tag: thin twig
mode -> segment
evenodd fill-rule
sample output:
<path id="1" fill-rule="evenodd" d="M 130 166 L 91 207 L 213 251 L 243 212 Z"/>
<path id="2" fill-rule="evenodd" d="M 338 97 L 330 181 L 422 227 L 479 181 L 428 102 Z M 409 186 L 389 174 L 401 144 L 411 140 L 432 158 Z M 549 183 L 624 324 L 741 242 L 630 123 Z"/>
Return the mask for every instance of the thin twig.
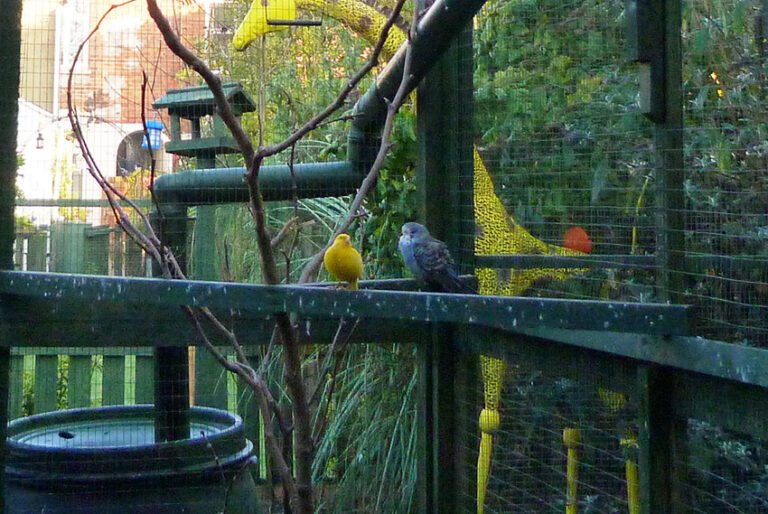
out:
<path id="1" fill-rule="evenodd" d="M 289 220 L 285 222 L 283 226 L 278 233 L 271 240 L 271 245 L 273 249 L 277 249 L 285 240 L 299 225 L 299 220 L 296 216 L 292 216 Z"/>
<path id="2" fill-rule="evenodd" d="M 273 155 L 287 149 L 315 129 L 324 121 L 345 104 L 345 100 L 363 78 L 376 66 L 389 34 L 390 29 L 394 26 L 406 0 L 399 0 L 382 27 L 380 35 L 367 61 L 350 79 L 332 103 L 283 141 L 279 143 L 265 147 L 259 151 L 265 156 Z"/>
<path id="3" fill-rule="evenodd" d="M 156 174 L 156 161 L 153 151 L 156 150 L 152 147 L 152 143 L 147 124 L 146 111 L 146 91 L 148 83 L 148 76 L 146 71 L 142 71 L 141 98 L 141 107 L 140 111 L 142 124 L 144 133 L 144 137 L 147 143 L 148 151 L 150 155 L 150 182 L 148 188 L 152 202 L 160 218 L 162 218 L 162 211 L 158 200 L 154 192 L 154 186 Z"/>
<path id="4" fill-rule="evenodd" d="M 394 126 L 394 119 L 399 109 L 407 98 L 412 64 L 412 48 L 410 44 L 416 33 L 418 22 L 418 13 L 415 12 L 409 35 L 408 46 L 406 50 L 402 80 L 393 100 L 387 104 L 387 113 L 378 152 L 370 170 L 362 182 L 348 210 L 347 215 L 332 234 L 324 248 L 316 254 L 305 267 L 300 278 L 299 283 L 307 282 L 316 275 L 322 262 L 325 251 L 332 245 L 335 237 L 348 230 L 362 206 L 364 200 L 375 185 L 386 157 L 391 147 L 390 139 Z"/>
<path id="5" fill-rule="evenodd" d="M 197 314 L 201 312 L 184 305 L 182 309 L 194 326 L 199 339 L 214 358 L 223 368 L 237 375 L 255 392 L 255 396 L 259 405 L 260 412 L 265 423 L 276 413 L 276 409 L 270 409 L 267 399 L 272 396 L 261 377 L 255 374 L 254 369 L 235 362 L 230 362 L 215 346 L 208 338 Z M 264 434 L 266 445 L 278 474 L 283 482 L 283 486 L 289 491 L 292 496 L 296 494 L 295 484 L 288 465 L 283 458 L 273 432 L 265 429 Z"/>

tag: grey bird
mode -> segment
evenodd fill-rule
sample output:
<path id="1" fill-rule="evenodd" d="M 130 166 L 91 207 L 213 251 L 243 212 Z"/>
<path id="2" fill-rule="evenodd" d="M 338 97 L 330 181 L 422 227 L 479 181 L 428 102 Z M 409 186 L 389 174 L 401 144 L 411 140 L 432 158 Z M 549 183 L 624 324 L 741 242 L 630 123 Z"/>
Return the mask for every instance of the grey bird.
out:
<path id="1" fill-rule="evenodd" d="M 473 290 L 461 282 L 453 260 L 446 244 L 439 240 L 432 237 L 426 227 L 418 223 L 408 222 L 402 226 L 398 247 L 409 270 L 420 280 L 424 282 L 434 290 L 439 292 L 473 294 Z"/>

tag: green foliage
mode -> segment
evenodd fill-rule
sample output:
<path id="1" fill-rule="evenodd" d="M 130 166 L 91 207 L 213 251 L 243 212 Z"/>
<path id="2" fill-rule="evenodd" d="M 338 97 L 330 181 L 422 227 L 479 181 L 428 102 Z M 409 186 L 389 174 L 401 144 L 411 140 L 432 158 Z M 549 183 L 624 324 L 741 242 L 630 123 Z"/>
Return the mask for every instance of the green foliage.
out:
<path id="1" fill-rule="evenodd" d="M 609 20 L 621 19 L 624 2 L 587 1 L 568 7 L 554 0 L 540 2 L 494 2 L 487 4 L 478 18 L 475 42 L 475 95 L 476 125 L 481 132 L 480 149 L 491 172 L 502 200 L 520 223 L 543 239 L 558 243 L 568 224 L 590 224 L 600 206 L 610 207 L 613 215 L 630 216 L 637 197 L 631 191 L 639 189 L 645 178 L 650 159 L 643 151 L 650 145 L 650 127 L 637 113 L 637 80 L 633 69 L 624 57 L 623 31 L 608 27 Z M 629 236 L 625 231 L 616 243 L 628 246 Z"/>
<path id="2" fill-rule="evenodd" d="M 56 389 L 56 410 L 62 410 L 68 408 L 68 393 L 70 357 L 67 355 L 59 355 L 58 358 L 57 374 Z"/>
<path id="3" fill-rule="evenodd" d="M 475 47 L 475 107 L 480 149 L 503 202 L 519 223 L 546 241 L 559 243 L 568 224 L 584 225 L 595 243 L 595 253 L 651 253 L 655 252 L 654 175 L 657 154 L 651 125 L 639 111 L 637 67 L 626 59 L 624 2 L 587 0 L 566 5 L 556 0 L 488 3 L 476 20 Z M 683 55 L 686 252 L 699 256 L 744 256 L 737 267 L 719 259 L 690 261 L 686 300 L 700 306 L 699 333 L 713 338 L 766 345 L 765 309 L 758 306 L 768 297 L 768 277 L 760 264 L 768 255 L 766 204 L 768 153 L 765 110 L 768 45 L 755 31 L 768 19 L 768 8 L 760 1 L 719 0 L 683 3 Z M 627 299 L 654 298 L 646 292 L 654 274 L 631 270 L 620 275 L 593 271 L 587 279 L 556 287 L 573 297 L 617 297 Z M 551 284 L 541 291 L 549 296 L 555 286 Z M 589 286 L 587 282 L 604 282 L 605 287 Z"/>
<path id="4" fill-rule="evenodd" d="M 414 183 L 416 154 L 415 116 L 412 110 L 403 108 L 396 120 L 396 127 L 393 139 L 394 145 L 382 169 L 375 190 L 366 203 L 369 216 L 365 224 L 365 254 L 367 275 L 378 279 L 407 276 L 397 245 L 403 223 L 414 220 L 416 216 L 416 187 Z"/>
<path id="5" fill-rule="evenodd" d="M 416 490 L 418 447 L 417 392 L 418 378 L 415 347 L 403 345 L 354 345 L 348 350 L 342 370 L 335 378 L 335 391 L 333 397 L 322 396 L 322 403 L 332 402 L 328 430 L 319 445 L 314 471 L 318 482 L 328 481 L 333 485 L 322 501 L 322 511 L 331 513 L 372 512 L 399 514 L 413 511 L 414 494 Z"/>
<path id="6" fill-rule="evenodd" d="M 685 5 L 683 38 L 685 51 L 683 73 L 686 108 L 686 177 L 684 190 L 687 204 L 686 246 L 690 254 L 706 256 L 727 256 L 727 260 L 700 261 L 693 263 L 688 285 L 689 301 L 699 304 L 699 332 L 714 338 L 763 346 L 768 345 L 764 306 L 768 280 L 763 263 L 768 256 L 768 219 L 765 215 L 767 205 L 768 177 L 765 172 L 768 161 L 765 102 L 768 98 L 766 84 L 768 65 L 765 42 L 756 32 L 768 13 L 764 3 L 753 1 L 720 0 Z"/>
<path id="7" fill-rule="evenodd" d="M 224 77 L 240 82 L 259 106 L 259 112 L 243 116 L 243 125 L 254 141 L 269 144 L 281 141 L 302 124 L 309 120 L 334 100 L 352 74 L 363 64 L 366 46 L 340 24 L 326 17 L 321 27 L 296 28 L 269 36 L 255 42 L 245 52 L 233 52 L 227 39 L 206 39 L 197 45 L 214 69 L 219 69 Z M 326 124 L 316 130 L 296 147 L 296 163 L 335 159 L 346 137 L 346 126 L 339 122 Z M 216 20 L 225 25 L 236 25 L 244 16 L 251 2 L 222 5 Z M 366 78 L 360 86 L 361 91 L 366 89 L 371 80 Z M 274 159 L 279 162 L 287 162 L 288 154 Z M 339 114 L 352 107 L 349 101 Z"/>
<path id="8" fill-rule="evenodd" d="M 34 414 L 34 374 L 30 371 L 25 370 L 22 375 L 22 393 L 21 416 L 27 416 Z"/>

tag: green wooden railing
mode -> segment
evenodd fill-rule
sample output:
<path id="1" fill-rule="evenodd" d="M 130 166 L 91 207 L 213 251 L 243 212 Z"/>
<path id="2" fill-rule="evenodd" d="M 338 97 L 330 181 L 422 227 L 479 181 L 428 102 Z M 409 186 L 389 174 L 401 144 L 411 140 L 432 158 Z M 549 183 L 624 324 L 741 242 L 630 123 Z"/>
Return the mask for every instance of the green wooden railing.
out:
<path id="1" fill-rule="evenodd" d="M 690 417 L 707 420 L 720 426 L 761 437 L 768 437 L 768 399 L 761 388 L 768 387 L 768 354 L 764 351 L 684 335 L 689 313 L 687 307 L 674 305 L 648 305 L 590 301 L 579 302 L 525 298 L 483 297 L 370 289 L 405 284 L 401 281 L 364 283 L 361 292 L 334 291 L 321 287 L 275 287 L 223 283 L 10 272 L 1 272 L 0 287 L 5 335 L 15 348 L 11 359 L 18 364 L 28 346 L 51 345 L 51 350 L 37 350 L 35 408 L 38 392 L 42 398 L 56 397 L 50 377 L 55 375 L 58 347 L 81 347 L 70 353 L 70 397 L 75 404 L 88 401 L 92 360 L 87 346 L 99 347 L 105 367 L 124 377 L 123 345 L 146 347 L 136 356 L 136 401 L 151 400 L 151 345 L 194 345 L 194 334 L 178 305 L 208 306 L 215 311 L 236 313 L 227 318 L 247 341 L 265 345 L 272 331 L 265 319 L 277 312 L 291 312 L 315 318 L 302 335 L 303 342 L 318 344 L 329 341 L 341 315 L 361 318 L 354 342 L 415 342 L 422 350 L 426 398 L 424 404 L 425 488 L 421 495 L 430 512 L 453 512 L 472 478 L 461 465 L 467 461 L 456 449 L 471 449 L 472 441 L 460 440 L 471 415 L 464 415 L 477 379 L 475 369 L 477 354 L 493 355 L 527 369 L 540 369 L 563 376 L 588 378 L 591 384 L 628 392 L 638 400 L 641 431 L 639 461 L 648 506 L 658 500 L 655 492 L 673 477 L 673 439 L 663 435 Z M 120 397 L 117 382 L 104 392 L 105 403 Z M 18 380 L 13 381 L 12 410 L 18 412 Z M 532 308 L 549 314 L 542 319 L 528 317 Z M 41 402 L 41 411 L 54 406 Z M 127 323 L 135 328 L 127 335 Z M 18 377 L 18 366 L 11 366 Z"/>

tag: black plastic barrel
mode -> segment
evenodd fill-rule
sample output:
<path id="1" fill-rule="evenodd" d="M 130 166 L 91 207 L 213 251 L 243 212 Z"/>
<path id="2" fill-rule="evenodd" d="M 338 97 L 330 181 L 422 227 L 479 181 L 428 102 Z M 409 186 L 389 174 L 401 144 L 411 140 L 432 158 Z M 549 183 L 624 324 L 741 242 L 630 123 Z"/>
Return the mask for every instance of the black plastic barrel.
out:
<path id="1" fill-rule="evenodd" d="M 8 428 L 8 459 L 6 469 L 6 514 L 32 513 L 175 514 L 179 513 L 198 514 L 258 514 L 260 509 L 251 470 L 254 463 L 253 446 L 245 437 L 242 420 L 238 416 L 214 409 L 195 407 L 190 410 L 191 427 L 189 439 L 165 443 L 154 443 L 154 415 L 152 406 L 142 405 L 69 410 L 37 415 L 12 421 Z"/>

